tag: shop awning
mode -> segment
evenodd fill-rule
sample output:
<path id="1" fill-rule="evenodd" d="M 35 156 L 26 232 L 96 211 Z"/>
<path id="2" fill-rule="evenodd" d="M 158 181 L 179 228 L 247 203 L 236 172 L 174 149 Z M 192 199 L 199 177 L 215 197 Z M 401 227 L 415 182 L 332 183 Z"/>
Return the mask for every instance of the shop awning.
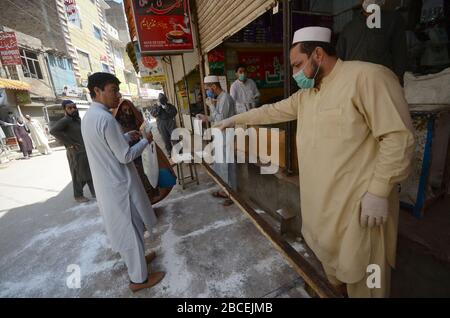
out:
<path id="1" fill-rule="evenodd" d="M 222 43 L 227 38 L 233 35 L 252 22 L 267 11 L 274 7 L 277 1 L 275 0 L 242 0 L 238 1 L 232 0 L 215 1 L 203 0 L 196 0 L 196 6 L 202 55 L 207 53 Z"/>
<path id="2" fill-rule="evenodd" d="M 31 88 L 31 86 L 27 83 L 20 81 L 15 80 L 7 79 L 0 78 L 0 88 L 15 90 L 24 91 L 29 91 Z"/>

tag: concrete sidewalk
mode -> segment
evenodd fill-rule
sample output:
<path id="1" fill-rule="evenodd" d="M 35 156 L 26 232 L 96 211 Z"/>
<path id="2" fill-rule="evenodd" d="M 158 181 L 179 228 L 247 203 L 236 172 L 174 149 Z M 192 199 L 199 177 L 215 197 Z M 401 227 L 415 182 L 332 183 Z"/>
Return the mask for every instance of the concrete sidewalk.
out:
<path id="1" fill-rule="evenodd" d="M 73 200 L 72 189 L 65 151 L 60 149 L 49 156 L 39 156 L 26 161 L 16 161 L 0 171 L 0 297 L 208 297 L 309 297 L 303 289 L 304 283 L 266 239 L 244 215 L 234 206 L 226 208 L 210 194 L 218 188 L 199 166 L 200 186 L 190 185 L 184 192 L 178 186 L 166 200 L 155 206 L 159 221 L 151 236 L 146 239 L 148 251 L 155 250 L 158 256 L 152 265 L 152 270 L 168 272 L 163 282 L 151 289 L 133 295 L 128 289 L 128 277 L 126 268 L 120 257 L 110 249 L 96 201 L 78 206 Z M 65 283 L 72 273 L 66 270 L 71 263 L 81 268 L 81 289 L 69 289 Z"/>

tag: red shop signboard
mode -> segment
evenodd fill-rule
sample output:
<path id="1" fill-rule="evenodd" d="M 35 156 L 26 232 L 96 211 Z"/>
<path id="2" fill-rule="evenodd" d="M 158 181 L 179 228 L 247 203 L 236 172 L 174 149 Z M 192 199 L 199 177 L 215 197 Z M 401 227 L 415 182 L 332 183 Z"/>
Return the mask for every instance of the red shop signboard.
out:
<path id="1" fill-rule="evenodd" d="M 14 65 L 21 65 L 21 61 L 20 54 L 15 33 L 13 32 L 0 32 L 0 57 L 3 65 L 7 66 Z"/>
<path id="2" fill-rule="evenodd" d="M 189 2 L 188 0 L 132 0 L 132 5 L 140 49 L 141 53 L 156 55 L 163 55 L 178 54 L 186 52 L 192 52 L 194 48 L 193 44 L 192 31 Z"/>
<path id="3" fill-rule="evenodd" d="M 283 87 L 284 81 L 283 58 L 283 54 L 281 51 L 265 52 L 238 52 L 238 59 L 239 63 L 244 63 L 247 67 L 248 77 L 254 80 L 259 88 L 276 88 Z"/>

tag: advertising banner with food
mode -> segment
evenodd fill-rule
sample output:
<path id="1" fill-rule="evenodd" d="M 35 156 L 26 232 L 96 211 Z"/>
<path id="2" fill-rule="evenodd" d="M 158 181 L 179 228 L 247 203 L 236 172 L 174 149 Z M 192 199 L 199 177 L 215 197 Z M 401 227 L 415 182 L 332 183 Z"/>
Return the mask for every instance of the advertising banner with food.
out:
<path id="1" fill-rule="evenodd" d="M 186 52 L 191 52 L 194 48 L 193 43 L 189 4 L 189 0 L 133 0 L 132 5 L 140 49 L 141 53 L 156 55 L 163 55 L 178 54 Z"/>

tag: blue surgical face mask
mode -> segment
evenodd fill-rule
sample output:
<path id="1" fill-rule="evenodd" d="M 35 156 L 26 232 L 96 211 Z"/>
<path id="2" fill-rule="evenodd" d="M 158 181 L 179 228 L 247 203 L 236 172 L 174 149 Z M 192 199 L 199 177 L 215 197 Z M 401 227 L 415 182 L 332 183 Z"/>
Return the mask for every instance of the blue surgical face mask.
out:
<path id="1" fill-rule="evenodd" d="M 243 82 L 246 81 L 247 78 L 245 74 L 240 74 L 239 76 L 239 80 Z"/>
<path id="2" fill-rule="evenodd" d="M 212 99 L 216 98 L 215 97 L 214 93 L 210 90 L 207 90 L 206 93 L 207 97 Z"/>
<path id="3" fill-rule="evenodd" d="M 320 69 L 321 63 L 320 63 L 315 75 L 312 79 L 308 78 L 305 74 L 304 71 L 307 66 L 310 62 L 311 60 L 308 61 L 308 62 L 302 70 L 297 73 L 293 75 L 293 77 L 297 84 L 299 88 L 303 89 L 307 89 L 314 88 L 315 86 L 315 79 Z"/>

